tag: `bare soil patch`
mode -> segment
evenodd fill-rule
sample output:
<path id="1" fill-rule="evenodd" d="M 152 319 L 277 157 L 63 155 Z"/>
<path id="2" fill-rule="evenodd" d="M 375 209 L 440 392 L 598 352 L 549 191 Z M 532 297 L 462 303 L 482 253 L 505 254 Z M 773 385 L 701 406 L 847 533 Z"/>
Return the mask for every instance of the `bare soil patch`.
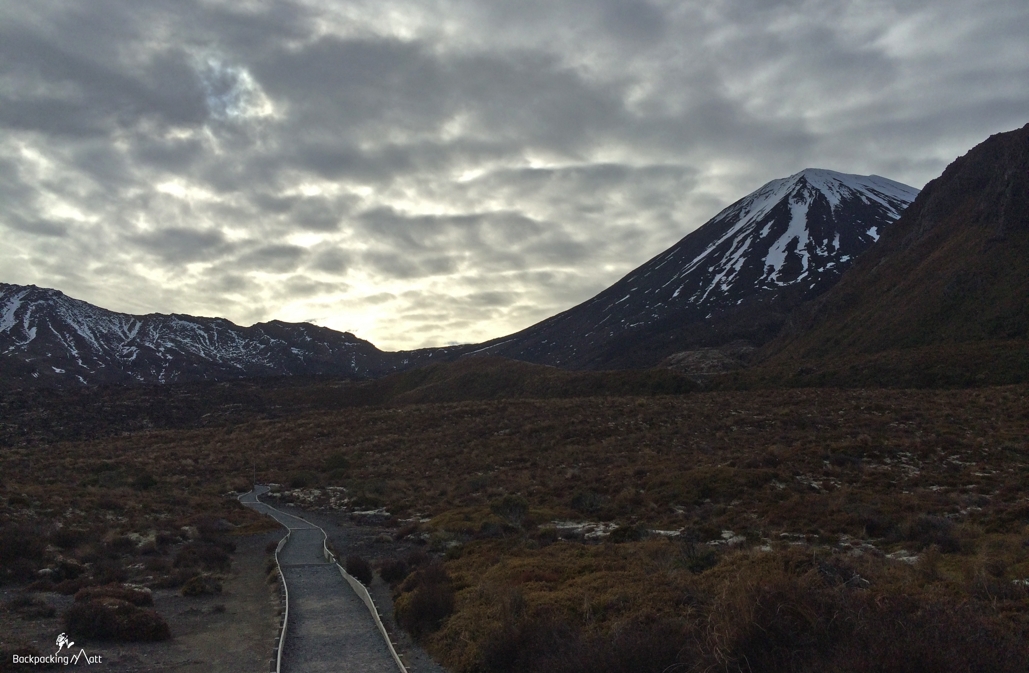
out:
<path id="1" fill-rule="evenodd" d="M 279 532 L 237 537 L 232 569 L 222 581 L 221 595 L 185 597 L 172 588 L 153 591 L 154 608 L 168 623 L 173 637 L 169 641 L 154 643 L 117 643 L 76 638 L 73 655 L 83 649 L 91 656 L 102 656 L 103 670 L 116 672 L 173 671 L 184 673 L 237 673 L 267 670 L 274 639 L 278 634 L 276 613 L 277 597 L 265 579 L 265 546 L 283 535 Z M 0 592 L 0 646 L 5 652 L 28 646 L 42 655 L 54 654 L 56 636 L 65 631 L 60 615 L 73 603 L 73 598 L 55 593 L 32 593 L 37 600 L 54 608 L 53 617 L 28 617 L 9 606 L 22 592 L 21 588 L 5 587 Z"/>

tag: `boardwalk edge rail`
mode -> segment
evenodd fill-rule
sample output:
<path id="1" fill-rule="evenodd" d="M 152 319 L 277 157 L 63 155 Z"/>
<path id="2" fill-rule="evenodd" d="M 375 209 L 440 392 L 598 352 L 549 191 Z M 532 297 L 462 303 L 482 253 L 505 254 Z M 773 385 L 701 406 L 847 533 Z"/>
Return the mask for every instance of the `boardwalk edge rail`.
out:
<path id="1" fill-rule="evenodd" d="M 281 673 L 281 664 L 289 617 L 289 592 L 279 560 L 279 553 L 291 535 L 290 529 L 286 527 L 287 533 L 277 544 L 274 554 L 284 607 L 281 628 L 278 643 L 274 649 L 273 654 L 275 662 L 274 673 Z M 241 497 L 254 492 L 253 488 L 250 492 L 238 495 L 237 499 L 242 504 Z M 259 495 L 255 495 L 255 500 L 260 504 Z"/>
<path id="2" fill-rule="evenodd" d="M 276 662 L 275 673 L 281 673 L 281 664 L 289 617 L 289 594 L 287 585 L 279 561 L 279 553 L 284 546 L 291 535 L 291 531 L 287 527 L 287 535 L 280 540 L 275 550 L 275 556 L 276 566 L 284 595 L 284 611 L 281 631 L 278 645 L 276 649 Z"/>
<path id="3" fill-rule="evenodd" d="M 395 648 L 383 623 L 373 599 L 367 589 L 359 580 L 347 573 L 327 546 L 327 534 L 323 541 L 323 551 L 327 560 L 335 564 L 342 576 L 367 607 L 385 642 L 395 662 L 402 673 L 407 673 L 407 670 Z"/>

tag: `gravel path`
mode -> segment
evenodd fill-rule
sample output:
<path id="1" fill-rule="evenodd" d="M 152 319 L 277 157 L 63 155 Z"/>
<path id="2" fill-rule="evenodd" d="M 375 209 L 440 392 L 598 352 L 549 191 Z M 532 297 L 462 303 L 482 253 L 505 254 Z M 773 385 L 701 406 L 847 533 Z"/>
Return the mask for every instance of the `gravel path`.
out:
<path id="1" fill-rule="evenodd" d="M 290 537 L 278 555 L 289 594 L 289 616 L 281 670 L 311 673 L 330 672 L 397 673 L 398 668 L 366 607 L 343 578 L 335 564 L 326 561 L 323 554 L 323 533 L 318 527 L 299 518 L 270 507 L 257 499 L 268 487 L 258 487 L 257 491 L 239 498 L 243 504 L 274 518 L 290 530 Z"/>

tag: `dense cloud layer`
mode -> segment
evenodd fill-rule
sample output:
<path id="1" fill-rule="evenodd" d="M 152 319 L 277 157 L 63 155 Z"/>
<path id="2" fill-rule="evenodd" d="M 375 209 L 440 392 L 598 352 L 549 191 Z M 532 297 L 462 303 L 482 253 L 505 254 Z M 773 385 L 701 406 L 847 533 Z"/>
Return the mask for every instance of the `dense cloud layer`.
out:
<path id="1" fill-rule="evenodd" d="M 0 6 L 0 281 L 48 286 L 112 309 L 220 315 L 244 324 L 266 319 L 304 320 L 351 331 L 387 349 L 476 341 L 514 331 L 586 299 L 766 181 L 811 166 L 889 177 L 919 187 L 985 136 L 1029 122 L 1029 15 L 1024 0 L 878 2 L 714 0 L 700 4 L 643 0 L 402 0 L 291 2 L 190 0 L 62 2 L 41 0 Z"/>

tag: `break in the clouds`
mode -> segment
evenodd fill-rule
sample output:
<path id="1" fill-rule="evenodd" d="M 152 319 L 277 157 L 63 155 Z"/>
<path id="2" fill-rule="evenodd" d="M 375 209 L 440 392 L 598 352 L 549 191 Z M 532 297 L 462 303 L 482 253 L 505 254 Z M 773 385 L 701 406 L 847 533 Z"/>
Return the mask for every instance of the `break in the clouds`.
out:
<path id="1" fill-rule="evenodd" d="M 387 349 L 483 340 L 514 331 L 588 298 L 766 181 L 812 166 L 887 177 L 920 187 L 956 156 L 991 134 L 1029 122 L 1029 13 L 1024 0 L 798 1 L 729 0 L 689 3 L 649 0 L 426 0 L 77 2 L 40 0 L 0 4 L 0 281 L 53 287 L 113 310 L 219 315 L 244 324 L 275 318 L 347 329 Z"/>

